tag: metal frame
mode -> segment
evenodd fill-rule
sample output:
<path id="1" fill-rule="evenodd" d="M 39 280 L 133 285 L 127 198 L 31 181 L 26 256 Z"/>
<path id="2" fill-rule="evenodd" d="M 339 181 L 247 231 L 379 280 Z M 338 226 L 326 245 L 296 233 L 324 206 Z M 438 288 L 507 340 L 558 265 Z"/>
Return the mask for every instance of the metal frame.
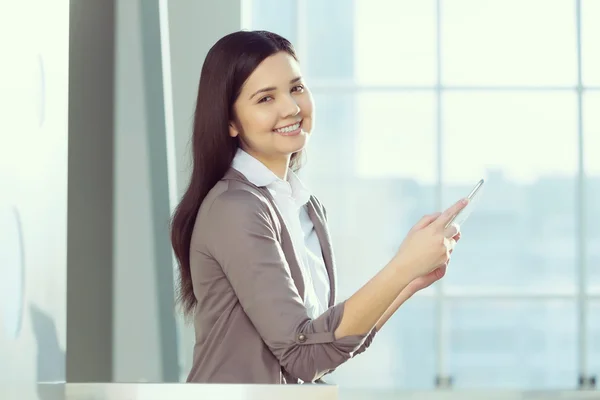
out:
<path id="1" fill-rule="evenodd" d="M 349 92 L 353 93 L 370 92 L 403 92 L 420 91 L 431 92 L 439 90 L 443 92 L 547 92 L 555 91 L 560 92 L 571 92 L 579 90 L 583 92 L 591 92 L 600 91 L 600 87 L 596 86 L 586 86 L 579 89 L 577 85 L 573 86 L 525 86 L 521 85 L 511 86 L 501 86 L 451 85 L 435 84 L 430 86 L 424 85 L 361 85 L 353 85 L 348 82 L 326 82 L 318 81 L 311 81 L 310 88 L 312 92 L 327 91 L 328 93 L 335 92 Z M 303 58 L 303 64 L 305 63 Z"/>
<path id="2" fill-rule="evenodd" d="M 442 57 L 442 33 L 441 20 L 442 16 L 441 5 L 441 0 L 436 0 L 436 85 L 435 89 L 436 107 L 436 135 L 437 171 L 436 200 L 435 198 L 436 209 L 441 209 L 443 205 L 443 154 L 443 116 Z M 444 297 L 445 281 L 441 280 L 435 284 L 436 296 L 436 365 L 435 387 L 440 388 L 448 388 L 452 386 L 453 381 L 446 367 L 447 346 L 448 346 L 446 334 L 448 313 L 446 308 L 447 304 Z"/>
<path id="3" fill-rule="evenodd" d="M 306 27 L 307 23 L 306 15 L 307 17 L 307 7 L 306 0 L 296 0 L 296 29 L 298 52 L 301 55 L 303 64 L 306 64 L 310 62 L 307 49 L 307 45 L 308 44 Z"/>
<path id="4" fill-rule="evenodd" d="M 474 293 L 467 291 L 464 292 L 454 293 L 443 292 L 444 301 L 454 301 L 479 299 L 484 300 L 529 301 L 568 300 L 578 300 L 580 296 L 576 293 L 572 294 L 558 293 L 541 293 L 537 294 L 531 293 L 512 293 L 508 292 L 504 293 L 496 293 L 492 292 L 488 293 Z M 600 300 L 600 294 L 586 294 L 584 297 L 586 302 Z M 414 296 L 414 298 L 435 298 L 438 293 L 424 294 L 419 293 Z"/>
<path id="5" fill-rule="evenodd" d="M 69 12 L 68 127 L 67 269 L 66 352 L 66 382 L 110 382 L 113 378 L 114 275 L 113 270 L 114 237 L 113 233 L 114 191 L 114 139 L 112 134 L 114 122 L 114 68 L 115 0 L 101 1 L 71 1 Z"/>
<path id="6" fill-rule="evenodd" d="M 588 370 L 587 352 L 588 344 L 587 342 L 588 310 L 589 303 L 586 297 L 587 257 L 586 246 L 586 211 L 587 213 L 585 192 L 586 184 L 584 155 L 583 109 L 582 58 L 581 33 L 581 0 L 575 0 L 576 9 L 575 13 L 576 23 L 577 51 L 577 80 L 578 124 L 578 165 L 577 220 L 578 234 L 577 239 L 578 271 L 578 336 L 579 388 L 588 388 L 595 385 L 595 378 L 591 377 Z"/>
<path id="7" fill-rule="evenodd" d="M 316 92 L 339 92 L 343 93 L 382 92 L 434 92 L 436 99 L 437 173 L 436 204 L 439 209 L 442 205 L 443 171 L 443 154 L 442 93 L 451 91 L 472 92 L 576 92 L 578 104 L 578 161 L 577 184 L 577 262 L 577 291 L 570 294 L 546 292 L 542 293 L 491 293 L 447 292 L 442 281 L 437 283 L 435 293 L 420 294 L 416 296 L 426 298 L 436 298 L 436 331 L 437 374 L 435 379 L 439 388 L 445 388 L 451 385 L 453 379 L 447 372 L 445 362 L 446 348 L 445 333 L 447 313 L 446 306 L 449 301 L 481 299 L 514 300 L 530 300 L 541 301 L 554 299 L 563 300 L 576 300 L 578 311 L 578 365 L 580 377 L 578 385 L 581 390 L 595 386 L 595 380 L 589 373 L 586 351 L 588 347 L 587 334 L 588 309 L 590 300 L 600 300 L 600 293 L 586 293 L 587 266 L 586 261 L 586 227 L 585 178 L 583 118 L 582 99 L 584 91 L 600 91 L 600 86 L 584 86 L 582 82 L 581 15 L 581 0 L 575 0 L 575 12 L 577 35 L 577 84 L 573 86 L 529 86 L 525 85 L 509 86 L 488 86 L 442 85 L 441 0 L 436 0 L 436 83 L 432 86 L 412 85 L 358 85 L 345 79 L 337 81 L 311 81 L 311 91 Z M 297 0 L 298 21 L 298 34 L 297 45 L 306 59 L 306 0 Z"/>

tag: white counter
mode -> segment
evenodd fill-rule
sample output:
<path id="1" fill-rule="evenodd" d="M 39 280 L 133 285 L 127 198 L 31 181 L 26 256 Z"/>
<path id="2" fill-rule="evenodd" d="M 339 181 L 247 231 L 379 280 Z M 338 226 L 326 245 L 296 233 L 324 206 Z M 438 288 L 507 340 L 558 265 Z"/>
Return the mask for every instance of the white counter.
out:
<path id="1" fill-rule="evenodd" d="M 0 396 L 0 400 L 115 400 L 188 400 L 235 400 L 239 399 L 248 400 L 328 400 L 332 399 L 349 400 L 513 400 L 600 400 L 600 391 L 523 391 L 501 390 L 464 390 L 416 391 L 373 389 L 354 389 L 325 385 L 209 385 L 187 384 L 164 384 L 150 383 L 128 384 L 111 383 L 107 384 L 38 384 L 39 397 L 19 396 Z M 25 393 L 19 390 L 19 394 Z"/>
<path id="2" fill-rule="evenodd" d="M 338 400 L 338 386 L 326 385 L 232 385 L 178 384 L 142 383 L 137 384 L 121 383 L 110 383 L 106 384 L 98 383 L 70 383 L 68 384 L 40 384 L 38 388 L 40 399 L 47 400 L 168 400 L 172 399 L 183 400 L 288 400 Z"/>

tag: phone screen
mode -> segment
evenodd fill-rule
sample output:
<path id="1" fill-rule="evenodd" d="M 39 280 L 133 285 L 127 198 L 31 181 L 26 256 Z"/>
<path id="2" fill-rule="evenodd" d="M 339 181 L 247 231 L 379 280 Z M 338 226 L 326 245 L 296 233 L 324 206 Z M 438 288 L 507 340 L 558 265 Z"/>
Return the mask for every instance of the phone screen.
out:
<path id="1" fill-rule="evenodd" d="M 453 224 L 461 226 L 466 221 L 473 210 L 475 204 L 480 197 L 481 189 L 485 181 L 482 178 L 474 187 L 468 195 L 466 199 L 469 199 L 469 204 L 458 213 L 454 217 L 446 226 L 446 228 Z"/>

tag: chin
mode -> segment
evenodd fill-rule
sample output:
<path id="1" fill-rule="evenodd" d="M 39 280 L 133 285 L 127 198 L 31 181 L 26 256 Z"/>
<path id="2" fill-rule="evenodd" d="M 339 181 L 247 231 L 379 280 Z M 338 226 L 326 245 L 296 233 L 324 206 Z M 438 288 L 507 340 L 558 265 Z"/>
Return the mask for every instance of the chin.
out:
<path id="1" fill-rule="evenodd" d="M 278 150 L 282 153 L 288 154 L 292 154 L 300 151 L 304 149 L 308 142 L 308 134 L 304 132 L 303 133 L 295 136 L 282 137 L 278 144 Z"/>

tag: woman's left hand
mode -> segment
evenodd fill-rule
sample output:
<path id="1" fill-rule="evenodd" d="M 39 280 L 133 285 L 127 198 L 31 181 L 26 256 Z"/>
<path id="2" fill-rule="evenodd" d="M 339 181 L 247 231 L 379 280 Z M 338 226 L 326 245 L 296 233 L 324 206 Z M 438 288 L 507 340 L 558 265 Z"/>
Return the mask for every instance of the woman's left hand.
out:
<path id="1" fill-rule="evenodd" d="M 447 264 L 443 264 L 431 272 L 425 275 L 419 277 L 410 282 L 408 286 L 404 290 L 409 292 L 411 296 L 419 291 L 428 287 L 435 282 L 444 277 L 447 269 Z M 455 242 L 459 242 L 461 235 L 460 230 L 453 238 Z M 453 249 L 449 252 L 452 253 Z"/>
<path id="2" fill-rule="evenodd" d="M 417 292 L 429 286 L 433 283 L 440 279 L 445 275 L 447 267 L 447 263 L 439 266 L 431 272 L 425 275 L 419 277 L 410 282 L 401 292 L 392 305 L 386 312 L 382 318 L 376 323 L 377 330 L 381 330 L 383 326 L 402 304 Z M 461 236 L 459 228 L 456 233 L 452 238 L 455 242 L 459 240 Z M 450 253 L 453 252 L 451 248 Z"/>

